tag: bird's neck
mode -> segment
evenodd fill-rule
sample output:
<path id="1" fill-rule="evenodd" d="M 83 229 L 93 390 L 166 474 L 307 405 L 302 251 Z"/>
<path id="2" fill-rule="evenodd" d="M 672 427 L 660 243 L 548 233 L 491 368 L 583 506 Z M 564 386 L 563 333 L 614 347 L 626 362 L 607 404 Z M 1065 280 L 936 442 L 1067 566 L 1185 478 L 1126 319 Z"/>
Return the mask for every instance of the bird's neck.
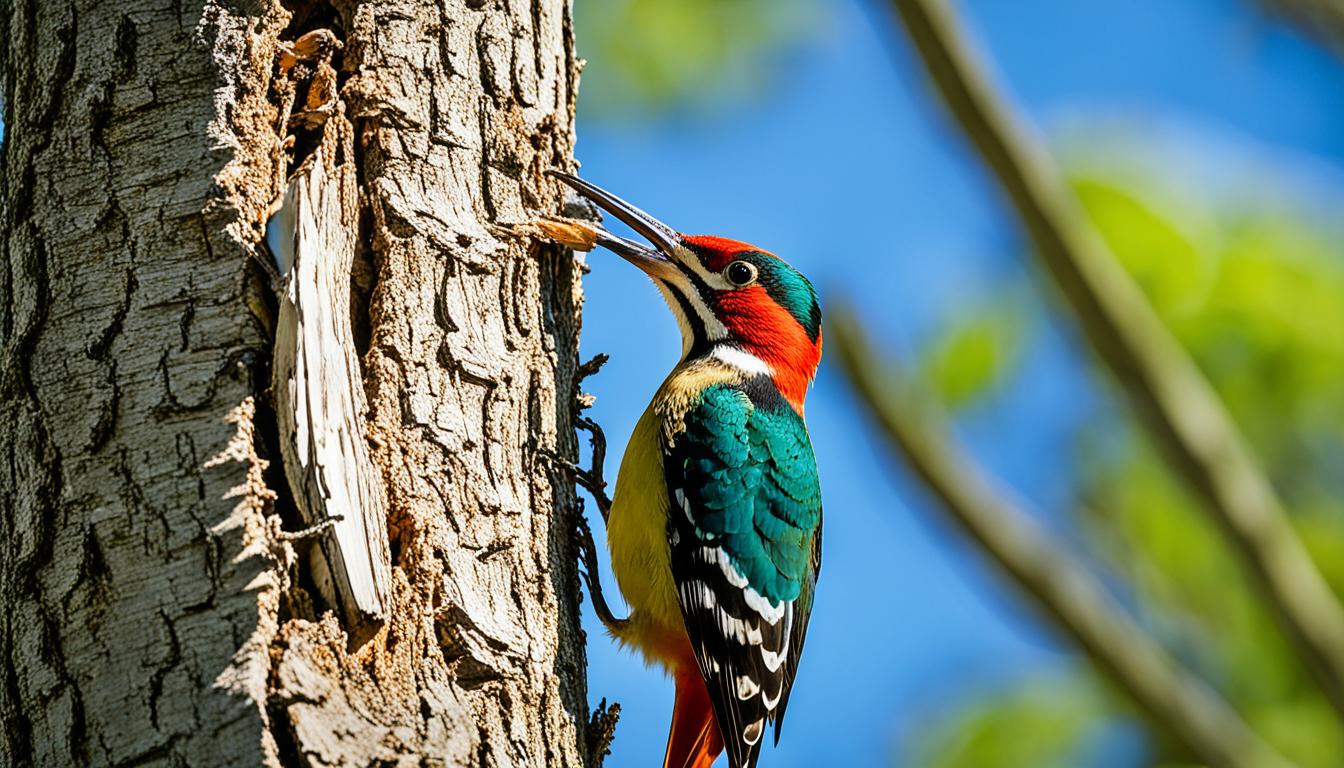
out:
<path id="1" fill-rule="evenodd" d="M 724 340 L 713 343 L 702 349 L 698 355 L 693 353 L 682 365 L 708 363 L 731 369 L 745 379 L 761 377 L 769 379 L 782 396 L 798 414 L 803 414 L 804 401 L 816 369 L 820 354 L 819 343 L 814 355 L 781 355 L 770 349 L 747 342 Z"/>

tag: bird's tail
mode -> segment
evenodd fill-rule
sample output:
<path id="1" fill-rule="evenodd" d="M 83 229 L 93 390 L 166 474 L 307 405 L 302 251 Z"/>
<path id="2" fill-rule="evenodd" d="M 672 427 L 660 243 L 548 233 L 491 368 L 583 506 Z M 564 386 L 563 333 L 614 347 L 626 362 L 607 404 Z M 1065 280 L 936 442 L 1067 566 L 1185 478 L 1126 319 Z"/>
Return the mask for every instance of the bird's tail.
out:
<path id="1" fill-rule="evenodd" d="M 689 669 L 680 670 L 675 674 L 676 690 L 674 708 L 664 764 L 664 768 L 709 768 L 724 747 L 706 686 L 697 669 L 692 664 Z"/>

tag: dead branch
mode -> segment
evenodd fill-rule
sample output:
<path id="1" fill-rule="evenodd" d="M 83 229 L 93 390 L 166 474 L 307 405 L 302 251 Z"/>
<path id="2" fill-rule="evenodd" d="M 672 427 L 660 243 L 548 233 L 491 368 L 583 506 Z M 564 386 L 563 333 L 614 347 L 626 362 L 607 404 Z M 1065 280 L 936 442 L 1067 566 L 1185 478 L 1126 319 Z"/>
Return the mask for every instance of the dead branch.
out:
<path id="1" fill-rule="evenodd" d="M 1251 574 L 1285 634 L 1290 637 L 1338 714 L 1344 719 L 1344 610 L 1309 556 L 1270 485 L 1215 392 L 1090 225 L 1042 145 L 981 70 L 973 47 L 960 30 L 951 4 L 937 0 L 891 0 L 932 79 L 957 122 L 997 178 L 1035 244 L 1034 252 L 1067 300 L 1092 347 L 1130 397 L 1143 422 L 1232 545 L 1233 552 Z"/>
<path id="2" fill-rule="evenodd" d="M 938 409 L 906 387 L 897 376 L 886 376 L 856 318 L 845 311 L 829 317 L 830 333 L 845 371 L 888 443 L 901 452 L 907 464 L 981 549 L 994 559 L 1021 588 L 1030 594 L 1067 636 L 1074 640 L 1106 677 L 1130 696 L 1155 729 L 1170 734 L 1202 762 L 1218 768 L 1285 767 L 1291 764 L 1260 739 L 1216 692 L 1184 669 L 1117 604 L 1097 578 L 1042 532 L 1028 512 L 954 444 L 938 414 Z"/>

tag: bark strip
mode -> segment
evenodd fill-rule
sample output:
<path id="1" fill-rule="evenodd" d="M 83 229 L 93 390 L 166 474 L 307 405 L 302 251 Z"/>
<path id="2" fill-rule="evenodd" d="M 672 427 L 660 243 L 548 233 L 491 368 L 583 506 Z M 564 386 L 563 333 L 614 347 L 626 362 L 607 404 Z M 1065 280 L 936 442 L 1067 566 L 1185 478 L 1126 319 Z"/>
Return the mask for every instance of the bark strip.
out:
<path id="1" fill-rule="evenodd" d="M 364 388 L 351 326 L 351 276 L 359 231 L 358 193 L 349 126 L 338 106 L 325 123 L 321 143 L 294 174 L 271 228 L 284 283 L 280 294 L 272 370 L 272 390 L 285 469 L 295 502 L 319 544 L 311 549 L 312 577 L 328 606 L 338 607 L 351 631 L 385 620 L 391 582 L 386 493 L 366 441 Z"/>

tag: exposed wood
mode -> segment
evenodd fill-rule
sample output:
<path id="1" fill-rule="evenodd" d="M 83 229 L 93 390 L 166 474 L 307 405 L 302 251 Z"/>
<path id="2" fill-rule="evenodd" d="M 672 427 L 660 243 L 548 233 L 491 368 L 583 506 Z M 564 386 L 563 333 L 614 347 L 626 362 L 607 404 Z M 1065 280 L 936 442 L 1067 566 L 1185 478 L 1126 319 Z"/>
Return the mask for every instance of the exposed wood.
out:
<path id="1" fill-rule="evenodd" d="M 385 620 L 392 574 L 387 533 L 388 508 L 381 474 L 371 460 L 366 436 L 366 403 L 351 322 L 351 278 L 359 232 L 359 203 L 350 126 L 339 110 L 324 122 L 323 140 L 293 176 L 279 211 L 273 217 L 268 238 L 284 271 L 272 365 L 272 391 L 285 470 L 295 502 L 308 526 L 324 528 L 314 534 L 319 546 L 311 547 L 313 578 L 328 605 L 340 606 L 351 631 Z"/>

